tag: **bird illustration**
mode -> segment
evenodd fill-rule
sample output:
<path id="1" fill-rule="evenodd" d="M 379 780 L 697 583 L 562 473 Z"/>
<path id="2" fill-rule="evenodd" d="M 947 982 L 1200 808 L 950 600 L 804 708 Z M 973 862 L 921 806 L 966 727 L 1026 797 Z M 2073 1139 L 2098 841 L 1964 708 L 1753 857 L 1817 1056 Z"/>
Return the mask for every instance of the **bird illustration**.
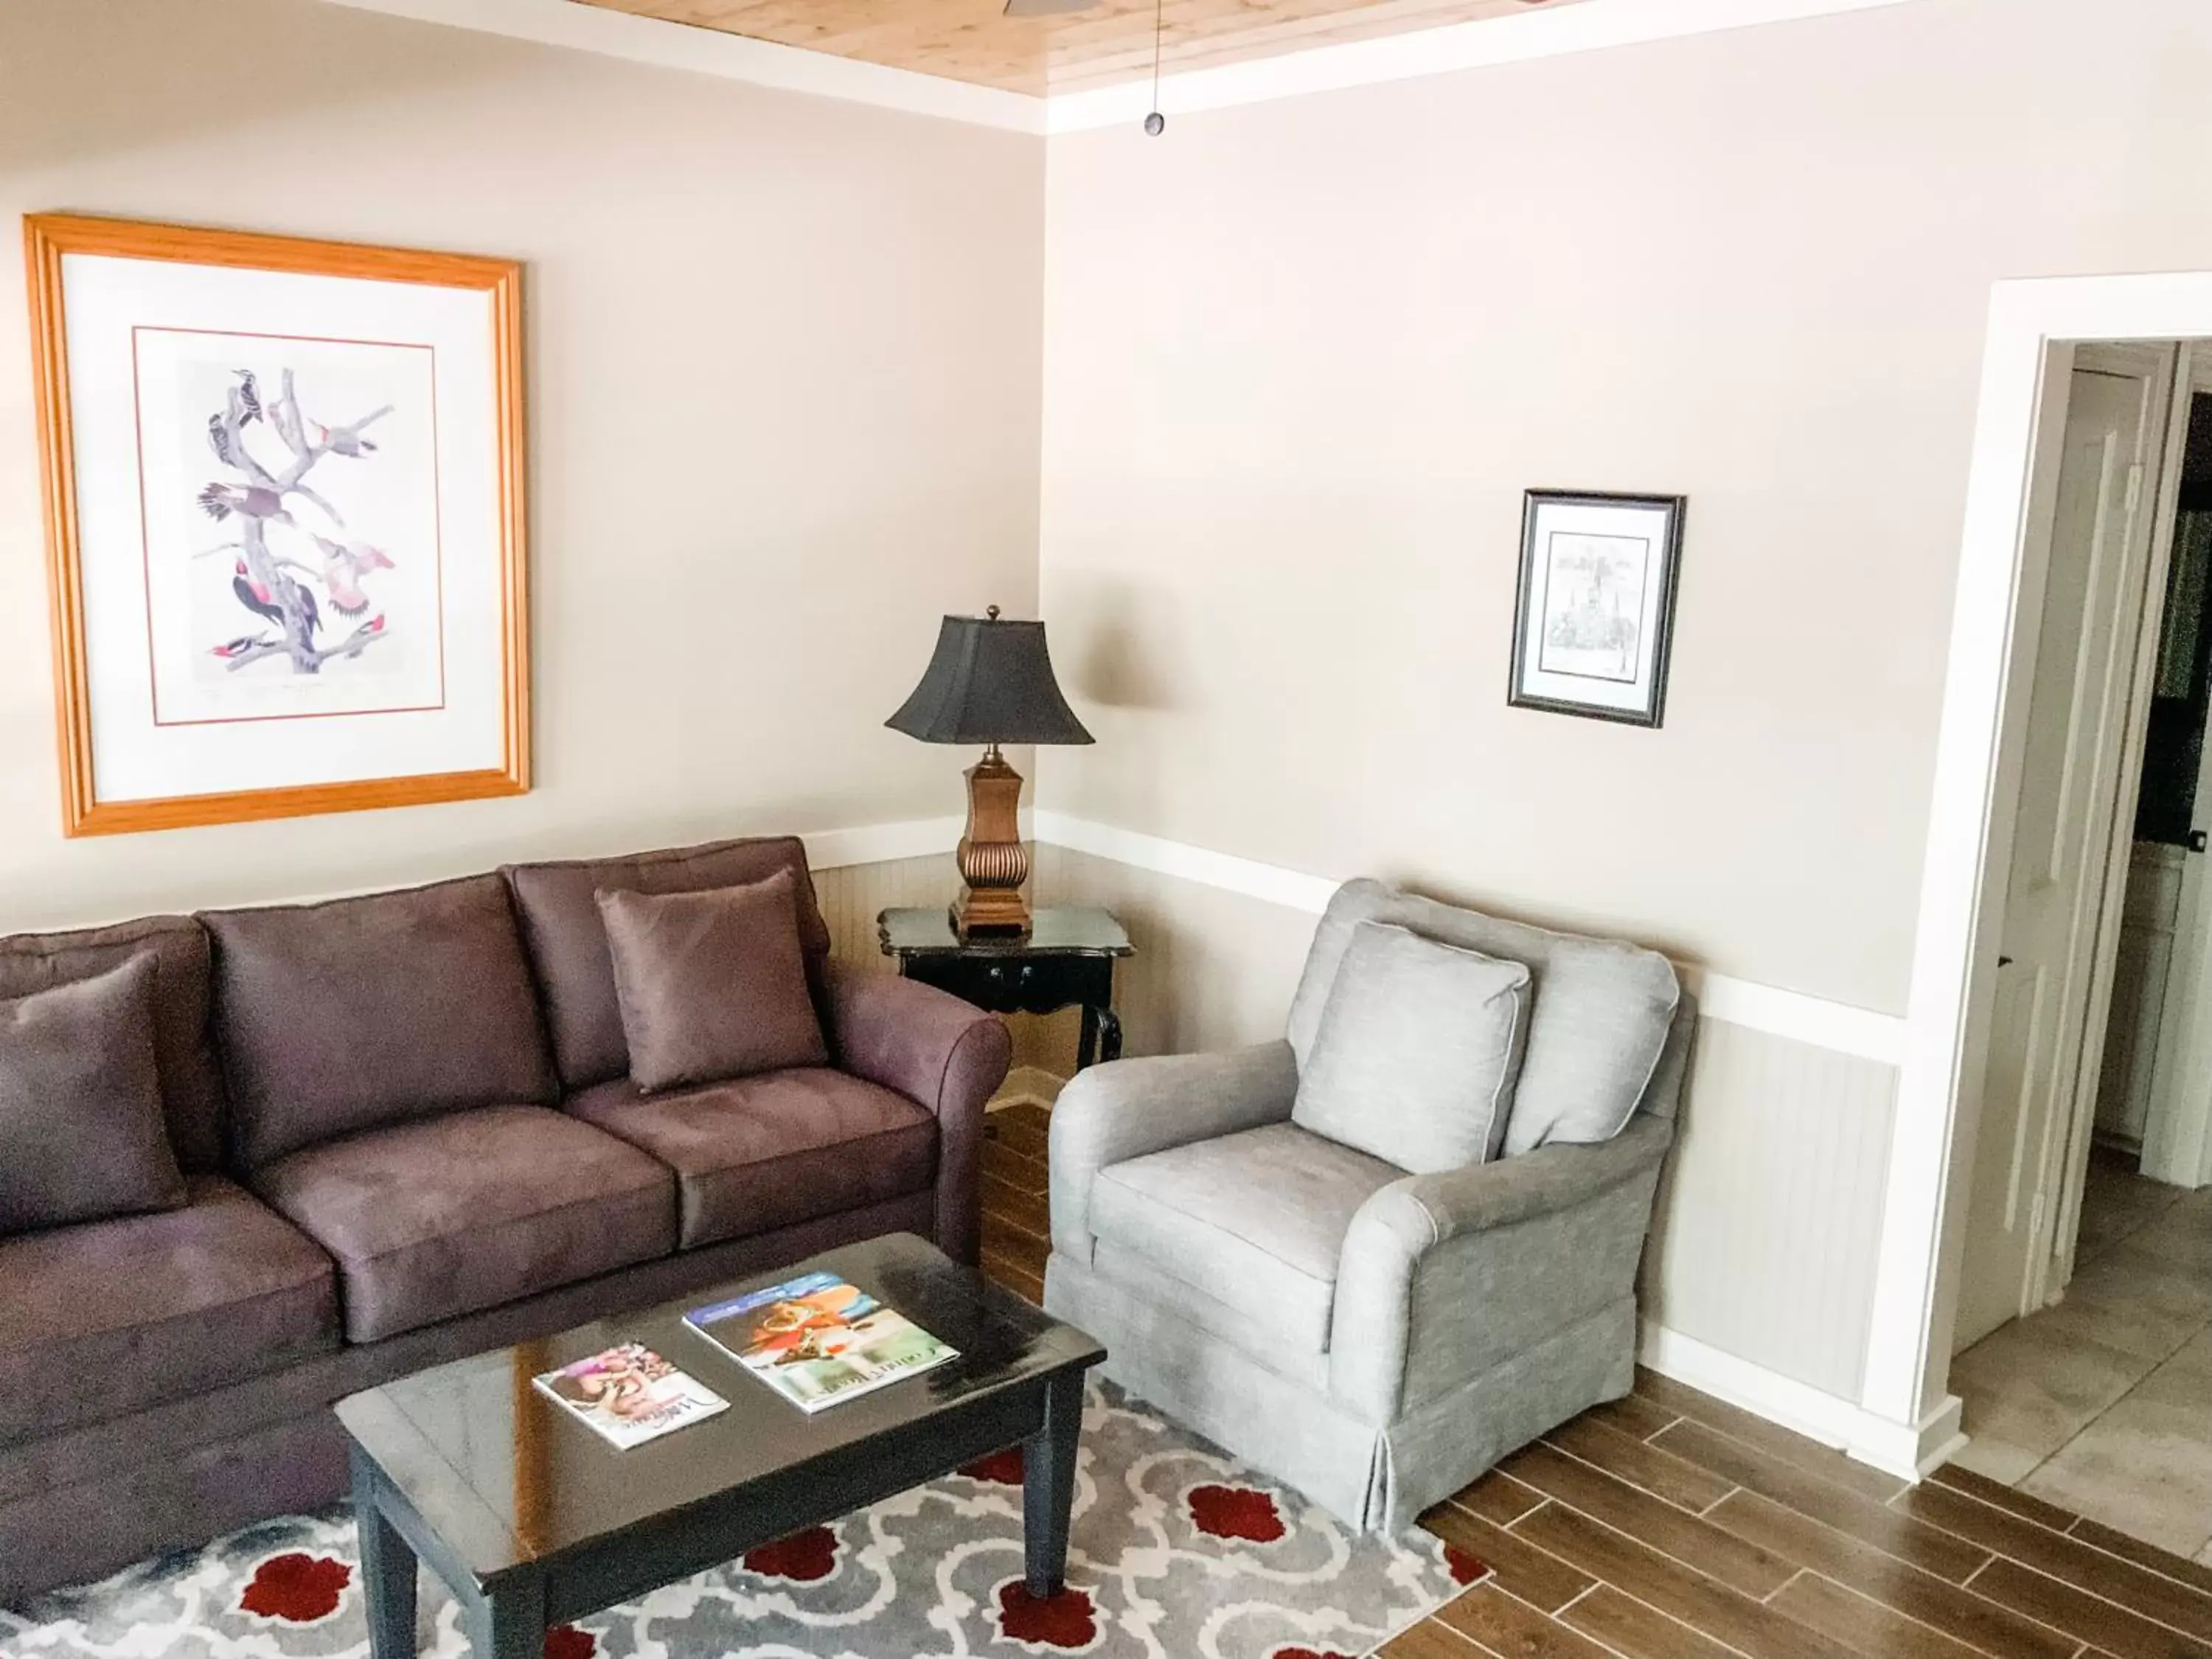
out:
<path id="1" fill-rule="evenodd" d="M 233 591 L 245 608 L 283 629 L 288 625 L 285 610 L 268 585 L 258 580 L 243 559 L 235 562 Z M 297 598 L 307 642 L 311 644 L 320 625 L 319 611 L 312 591 L 286 579 L 289 592 Z"/>
<path id="2" fill-rule="evenodd" d="M 391 407 L 387 405 L 346 426 L 327 427 L 310 421 L 308 424 L 315 435 L 315 444 L 318 448 L 343 457 L 357 459 L 375 452 L 379 445 L 361 434 L 362 428 L 388 412 Z"/>
<path id="3" fill-rule="evenodd" d="M 362 579 L 375 570 L 395 568 L 393 562 L 380 549 L 362 542 L 342 544 L 317 534 L 312 536 L 325 561 L 321 575 L 332 609 L 347 617 L 358 616 L 368 608 L 371 599 L 362 586 Z"/>
<path id="4" fill-rule="evenodd" d="M 283 628 L 286 623 L 285 612 L 275 599 L 269 587 L 252 574 L 247 563 L 243 559 L 234 562 L 234 592 L 246 609 Z"/>
<path id="5" fill-rule="evenodd" d="M 229 425 L 224 415 L 218 413 L 209 416 L 208 432 L 210 446 L 219 461 L 225 465 L 243 470 L 238 451 L 232 442 Z"/>
<path id="6" fill-rule="evenodd" d="M 221 659 L 234 659 L 258 648 L 264 648 L 273 643 L 266 635 L 240 636 L 212 648 L 210 654 Z"/>
<path id="7" fill-rule="evenodd" d="M 243 411 L 239 422 L 242 426 L 263 416 L 263 409 L 254 371 L 247 369 L 233 371 L 240 382 L 233 391 Z"/>
<path id="8" fill-rule="evenodd" d="M 289 525 L 295 523 L 276 490 L 259 485 L 243 486 L 211 482 L 200 492 L 198 500 L 204 511 L 219 522 L 235 514 L 252 518 Z"/>

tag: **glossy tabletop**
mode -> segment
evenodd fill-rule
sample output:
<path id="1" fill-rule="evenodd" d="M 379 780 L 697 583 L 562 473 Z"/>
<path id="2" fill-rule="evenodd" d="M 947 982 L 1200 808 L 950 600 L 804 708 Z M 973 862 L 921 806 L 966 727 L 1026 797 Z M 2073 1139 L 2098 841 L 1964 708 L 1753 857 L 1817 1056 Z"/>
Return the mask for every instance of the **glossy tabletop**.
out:
<path id="1" fill-rule="evenodd" d="M 1135 952 L 1125 928 L 1108 910 L 1092 907 L 1045 907 L 1033 912 L 1031 931 L 1026 935 L 979 935 L 964 941 L 958 937 L 946 908 L 904 908 L 886 909 L 878 917 L 881 945 L 885 953 L 900 956 L 945 955 L 979 957 L 1060 954 L 1127 957 Z"/>
<path id="2" fill-rule="evenodd" d="M 909 1235 L 890 1235 L 700 1291 L 675 1302 L 434 1368 L 343 1400 L 336 1410 L 354 1440 L 481 1582 L 770 1476 L 793 1474 L 817 1458 L 834 1463 L 873 1437 L 927 1432 L 927 1420 L 1103 1358 L 1101 1346 Z M 817 1269 L 839 1274 L 959 1351 L 958 1357 L 914 1376 L 811 1414 L 789 1403 L 682 1321 L 684 1312 Z M 617 1449 L 532 1386 L 533 1377 L 627 1340 L 647 1344 L 729 1402 L 728 1410 L 628 1450 Z"/>

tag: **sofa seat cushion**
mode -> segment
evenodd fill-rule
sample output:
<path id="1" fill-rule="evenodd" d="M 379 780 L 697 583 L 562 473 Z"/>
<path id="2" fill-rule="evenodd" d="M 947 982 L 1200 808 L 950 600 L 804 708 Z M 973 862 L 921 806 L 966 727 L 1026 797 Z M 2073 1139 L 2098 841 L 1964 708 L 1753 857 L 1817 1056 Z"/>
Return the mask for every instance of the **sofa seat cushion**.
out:
<path id="1" fill-rule="evenodd" d="M 1105 1263 L 1109 1245 L 1218 1300 L 1234 1302 L 1278 1341 L 1310 1354 L 1327 1349 L 1340 1248 L 1355 1214 L 1368 1197 L 1407 1173 L 1394 1165 L 1284 1121 L 1111 1164 L 1097 1177 L 1090 1220 Z"/>
<path id="2" fill-rule="evenodd" d="M 101 1221 L 0 1240 L 0 1442 L 25 1440 L 118 1416 L 279 1369 L 338 1346 L 332 1263 L 307 1238 L 240 1187 L 218 1176 L 190 1176 L 185 1206 L 164 1212 Z"/>
<path id="3" fill-rule="evenodd" d="M 567 1103 L 569 1112 L 650 1154 L 676 1171 L 680 1211 L 680 1243 L 685 1249 L 750 1235 L 924 1190 L 936 1176 L 938 1128 L 934 1115 L 900 1094 L 833 1069 L 809 1067 L 766 1073 L 687 1091 L 647 1096 L 625 1077 L 584 1091 Z"/>
<path id="4" fill-rule="evenodd" d="M 504 1104 L 379 1129 L 297 1152 L 255 1172 L 254 1188 L 336 1259 L 346 1338 L 361 1344 L 544 1291 L 668 1254 L 675 1243 L 675 1209 L 671 1171 L 642 1152 L 552 1109 Z"/>

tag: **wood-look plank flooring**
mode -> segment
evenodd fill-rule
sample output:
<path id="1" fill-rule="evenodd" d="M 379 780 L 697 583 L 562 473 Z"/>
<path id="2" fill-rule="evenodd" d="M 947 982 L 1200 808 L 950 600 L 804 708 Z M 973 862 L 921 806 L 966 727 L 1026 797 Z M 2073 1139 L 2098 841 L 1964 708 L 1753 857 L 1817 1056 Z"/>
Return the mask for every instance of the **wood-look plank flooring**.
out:
<path id="1" fill-rule="evenodd" d="M 1630 1397 L 1595 1409 L 1518 1452 L 1423 1519 L 1428 1529 L 1488 1564 L 1492 1576 L 1377 1650 L 1376 1659 L 2212 1659 L 2212 1571 L 1967 1471 L 1946 1468 L 1916 1487 L 1660 1376 L 1641 1371 Z M 1046 1114 L 1025 1104 L 994 1112 L 984 1153 L 984 1268 L 1020 1295 L 1038 1299 L 1048 1245 Z"/>

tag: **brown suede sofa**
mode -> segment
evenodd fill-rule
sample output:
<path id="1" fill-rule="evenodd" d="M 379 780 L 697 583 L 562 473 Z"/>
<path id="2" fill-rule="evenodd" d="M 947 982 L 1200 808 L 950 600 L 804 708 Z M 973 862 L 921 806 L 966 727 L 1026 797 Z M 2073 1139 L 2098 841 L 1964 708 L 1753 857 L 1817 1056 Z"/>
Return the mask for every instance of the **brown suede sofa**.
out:
<path id="1" fill-rule="evenodd" d="M 344 1442 L 329 1406 L 344 1395 L 415 1369 L 672 1297 L 857 1238 L 910 1230 L 965 1261 L 976 1257 L 982 1110 L 1011 1057 L 1000 1023 L 933 988 L 836 965 L 799 841 L 738 841 L 608 860 L 513 866 L 497 873 L 321 904 L 147 919 L 89 931 L 0 939 L 0 998 L 101 974 L 138 951 L 155 952 L 155 1050 L 165 1114 L 191 1197 L 181 1209 L 0 1237 L 0 1606 L 274 1515 L 328 1505 L 346 1488 Z M 833 1063 L 649 1097 L 633 1087 L 597 890 L 690 891 L 758 880 L 783 867 L 794 872 L 807 969 Z"/>

